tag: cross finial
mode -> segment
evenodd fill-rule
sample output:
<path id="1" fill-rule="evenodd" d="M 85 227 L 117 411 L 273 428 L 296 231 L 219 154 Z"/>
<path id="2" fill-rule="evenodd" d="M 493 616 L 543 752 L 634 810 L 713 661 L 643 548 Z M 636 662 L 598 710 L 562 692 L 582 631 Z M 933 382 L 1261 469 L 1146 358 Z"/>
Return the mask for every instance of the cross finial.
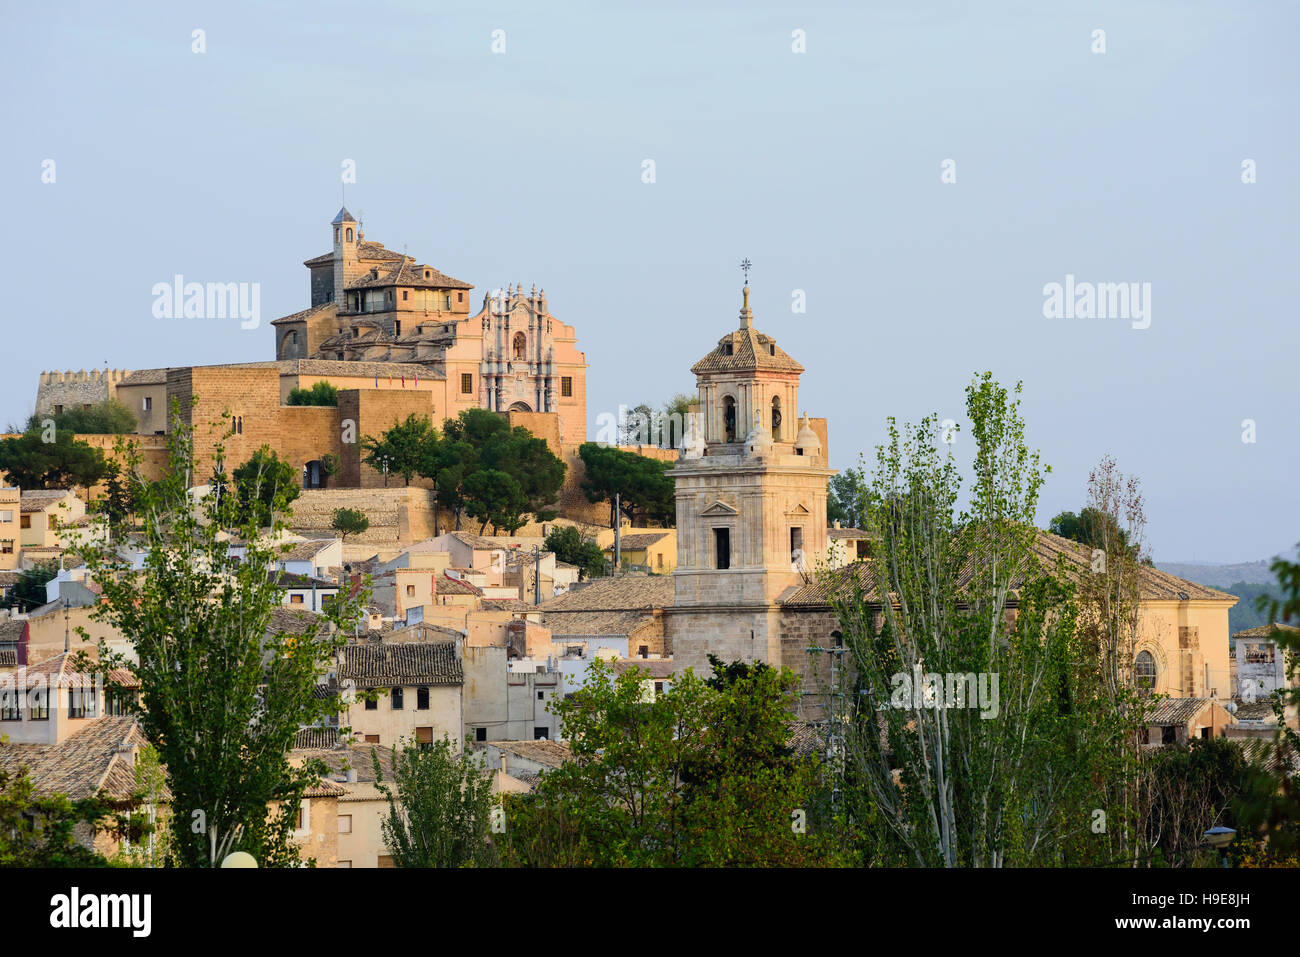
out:
<path id="1" fill-rule="evenodd" d="M 741 262 L 740 266 L 745 276 L 745 285 L 748 285 L 748 273 L 751 267 L 751 262 L 748 258 L 744 258 Z"/>

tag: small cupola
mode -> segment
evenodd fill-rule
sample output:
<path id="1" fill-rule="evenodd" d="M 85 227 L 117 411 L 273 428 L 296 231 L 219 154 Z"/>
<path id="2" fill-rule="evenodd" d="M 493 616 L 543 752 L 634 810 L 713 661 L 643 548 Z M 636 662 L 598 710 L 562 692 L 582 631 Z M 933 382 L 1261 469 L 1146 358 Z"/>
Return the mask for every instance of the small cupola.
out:
<path id="1" fill-rule="evenodd" d="M 796 454 L 804 456 L 820 456 L 821 452 L 820 440 L 811 427 L 806 412 L 801 419 L 800 429 L 796 438 L 795 445 Z"/>

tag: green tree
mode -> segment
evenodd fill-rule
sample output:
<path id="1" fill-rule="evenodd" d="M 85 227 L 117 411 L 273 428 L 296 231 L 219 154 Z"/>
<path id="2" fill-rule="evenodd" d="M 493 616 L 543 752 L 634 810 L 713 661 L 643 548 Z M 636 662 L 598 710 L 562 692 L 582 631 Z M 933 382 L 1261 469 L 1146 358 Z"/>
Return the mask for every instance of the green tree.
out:
<path id="1" fill-rule="evenodd" d="M 438 442 L 438 436 L 428 417 L 410 413 L 404 421 L 393 426 L 377 438 L 366 436 L 362 438 L 363 462 L 384 473 L 386 484 L 388 472 L 403 476 L 405 485 L 409 486 L 412 478 L 421 471 L 422 465 L 428 461 L 431 447 Z"/>
<path id="2" fill-rule="evenodd" d="M 59 565 L 57 559 L 35 563 L 31 568 L 21 571 L 18 580 L 9 588 L 5 597 L 0 599 L 0 607 L 14 609 L 25 612 L 47 603 L 46 592 L 46 584 L 57 576 Z"/>
<path id="3" fill-rule="evenodd" d="M 488 840 L 492 804 L 492 772 L 483 765 L 482 756 L 458 751 L 454 743 L 445 737 L 426 746 L 409 740 L 392 749 L 393 784 L 385 784 L 377 753 L 372 755 L 377 788 L 388 800 L 388 815 L 380 820 L 384 844 L 391 850 L 395 866 L 437 868 L 489 866 L 495 862 L 494 850 Z"/>
<path id="4" fill-rule="evenodd" d="M 280 460 L 276 452 L 264 444 L 247 461 L 233 471 L 233 477 L 241 522 L 252 520 L 258 526 L 271 526 L 277 513 L 282 512 L 298 497 L 300 490 L 295 469 L 290 463 Z M 222 487 L 225 483 L 219 480 L 212 484 Z"/>
<path id="5" fill-rule="evenodd" d="M 838 520 L 843 527 L 862 529 L 866 522 L 866 503 L 868 491 L 867 478 L 862 469 L 849 467 L 828 480 L 827 521 L 832 524 Z"/>
<path id="6" fill-rule="evenodd" d="M 349 508 L 338 508 L 333 511 L 331 526 L 334 531 L 338 532 L 344 541 L 349 534 L 361 534 L 368 530 L 370 524 L 368 517 L 363 511 Z"/>
<path id="7" fill-rule="evenodd" d="M 107 465 L 102 451 L 76 439 L 72 431 L 52 427 L 0 440 L 0 471 L 7 475 L 10 482 L 21 488 L 35 489 L 42 488 L 93 487 L 106 473 Z"/>
<path id="8" fill-rule="evenodd" d="M 1095 780 L 1126 730 L 1108 708 L 1098 660 L 1079 642 L 1071 584 L 1061 571 L 1036 567 L 1033 523 L 1039 492 L 1048 470 L 1025 444 L 1019 401 L 985 374 L 968 385 L 966 400 L 976 446 L 969 510 L 958 513 L 961 477 L 936 415 L 901 430 L 889 419 L 889 441 L 877 449 L 877 463 L 866 504 L 873 582 L 835 601 L 855 683 L 843 767 L 846 810 L 858 820 L 877 815 L 863 852 L 883 863 L 935 866 L 992 866 L 1060 863 L 1070 860 L 1096 800 Z"/>
<path id="9" fill-rule="evenodd" d="M 793 759 L 786 750 L 797 681 L 789 672 L 758 670 L 715 687 L 686 671 L 667 692 L 647 695 L 645 672 L 633 667 L 615 678 L 611 665 L 596 659 L 582 688 L 554 705 L 574 758 L 545 773 L 531 795 L 508 797 L 504 856 L 511 865 L 572 866 L 792 866 L 848 861 L 835 846 L 835 832 L 810 824 L 804 834 L 791 824 L 815 804 L 820 787 L 816 762 Z"/>
<path id="10" fill-rule="evenodd" d="M 617 525 L 614 509 L 615 495 L 619 496 L 620 507 L 624 515 L 635 524 L 637 518 L 671 527 L 675 522 L 675 484 L 670 473 L 673 464 L 597 443 L 590 442 L 580 445 L 578 451 L 584 465 L 585 473 L 581 486 L 589 501 L 596 503 L 607 501 L 610 506 L 610 528 Z"/>
<path id="11" fill-rule="evenodd" d="M 321 380 L 314 383 L 309 389 L 295 388 L 291 389 L 285 404 L 292 406 L 338 406 L 338 389 L 326 380 Z"/>
<path id="12" fill-rule="evenodd" d="M 16 771 L 0 766 L 0 868 L 91 868 L 108 867 L 108 862 L 103 856 L 84 846 L 76 839 L 76 830 L 81 824 L 97 830 L 111 829 L 110 821 L 115 815 L 109 803 L 98 797 L 74 801 L 63 795 L 39 795 L 26 767 L 21 765 Z"/>
<path id="13" fill-rule="evenodd" d="M 59 412 L 43 415 L 34 413 L 28 420 L 26 431 L 40 432 L 48 418 L 52 420 L 56 429 L 60 431 L 67 430 L 75 434 L 127 434 L 136 432 L 138 424 L 135 414 L 120 400 L 110 399 L 84 408 L 69 408 Z"/>
<path id="14" fill-rule="evenodd" d="M 330 716 L 337 705 L 317 698 L 316 687 L 357 620 L 367 595 L 341 596 L 320 615 L 304 616 L 287 631 L 277 628 L 272 613 L 281 607 L 282 593 L 267 569 L 278 552 L 236 496 L 211 494 L 193 501 L 193 435 L 173 402 L 163 478 L 151 485 L 139 481 L 139 459 L 133 455 L 127 471 L 133 478 L 146 553 L 141 571 L 132 574 L 111 545 L 89 545 L 83 550 L 87 568 L 104 593 L 91 618 L 127 637 L 132 654 L 118 653 L 100 640 L 98 666 L 83 661 L 84 669 L 102 672 L 110 692 L 122 692 L 113 678 L 114 669 L 123 669 L 139 681 L 138 721 L 165 769 L 170 798 L 170 840 L 177 862 L 186 867 L 215 866 L 234 849 L 250 852 L 261 866 L 297 865 L 298 852 L 291 838 L 304 792 L 325 770 L 318 762 L 294 766 L 287 759 L 298 731 Z M 227 531 L 237 532 L 247 544 L 242 558 L 230 554 Z M 218 439 L 214 459 L 224 461 L 224 448 Z"/>
<path id="15" fill-rule="evenodd" d="M 529 514 L 536 522 L 553 519 L 566 469 L 564 461 L 553 454 L 545 442 L 523 427 L 511 428 L 504 416 L 476 407 L 462 412 L 458 419 L 445 420 L 442 440 L 428 448 L 419 473 L 434 480 L 438 504 L 454 512 L 458 529 L 463 513 L 480 520 L 480 532 L 488 525 L 513 532 L 527 523 Z"/>
<path id="16" fill-rule="evenodd" d="M 581 578 L 593 578 L 603 575 L 605 560 L 603 551 L 596 542 L 585 537 L 576 526 L 562 526 L 553 528 L 545 538 L 544 546 L 547 551 L 553 552 L 558 560 L 579 567 Z"/>
<path id="17" fill-rule="evenodd" d="M 1287 708 L 1300 706 L 1300 630 L 1274 628 L 1272 637 L 1286 656 L 1288 688 L 1274 694 L 1273 707 L 1278 726 L 1278 733 L 1254 771 L 1251 780 L 1240 801 L 1242 821 L 1266 847 L 1269 857 L 1282 859 L 1300 854 L 1300 774 L 1294 770 L 1300 762 L 1300 734 L 1286 722 Z M 1300 626 L 1300 563 L 1279 557 L 1272 562 L 1270 569 L 1277 578 L 1277 597 L 1262 595 L 1255 601 L 1269 622 Z"/>

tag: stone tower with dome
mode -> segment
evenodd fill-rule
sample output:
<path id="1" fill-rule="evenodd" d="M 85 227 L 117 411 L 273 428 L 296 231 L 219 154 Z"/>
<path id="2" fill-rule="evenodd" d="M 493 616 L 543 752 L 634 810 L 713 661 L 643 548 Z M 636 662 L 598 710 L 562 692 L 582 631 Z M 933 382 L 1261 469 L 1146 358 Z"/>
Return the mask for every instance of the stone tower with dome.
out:
<path id="1" fill-rule="evenodd" d="M 674 605 L 668 611 L 676 666 L 707 674 L 710 652 L 726 661 L 743 660 L 798 667 L 800 662 L 782 662 L 780 600 L 808 582 L 827 545 L 827 479 L 835 473 L 828 466 L 824 421 L 800 417 L 798 390 L 803 367 L 776 344 L 775 338 L 755 330 L 746 283 L 738 326 L 691 368 L 697 378 L 698 408 L 675 468 L 678 563 L 674 576 Z"/>

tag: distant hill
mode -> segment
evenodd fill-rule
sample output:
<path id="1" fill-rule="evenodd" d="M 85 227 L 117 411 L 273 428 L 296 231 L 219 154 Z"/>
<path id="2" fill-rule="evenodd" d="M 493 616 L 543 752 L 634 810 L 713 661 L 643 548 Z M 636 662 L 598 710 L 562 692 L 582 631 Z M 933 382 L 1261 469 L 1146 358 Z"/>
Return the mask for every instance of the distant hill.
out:
<path id="1" fill-rule="evenodd" d="M 1275 578 L 1269 570 L 1271 559 L 1252 562 L 1226 565 L 1157 562 L 1156 567 L 1170 574 L 1201 584 L 1220 589 L 1229 590 L 1228 586 L 1238 583 L 1263 584 L 1271 584 L 1275 582 Z"/>
<path id="2" fill-rule="evenodd" d="M 1258 596 L 1266 594 L 1277 598 L 1276 579 L 1269 569 L 1273 559 L 1233 564 L 1157 563 L 1158 569 L 1185 579 L 1230 593 L 1241 599 L 1229 612 L 1229 634 L 1235 634 L 1241 631 L 1270 623 L 1264 613 L 1257 610 L 1255 604 Z M 1295 554 L 1294 550 L 1285 553 L 1294 560 Z"/>

